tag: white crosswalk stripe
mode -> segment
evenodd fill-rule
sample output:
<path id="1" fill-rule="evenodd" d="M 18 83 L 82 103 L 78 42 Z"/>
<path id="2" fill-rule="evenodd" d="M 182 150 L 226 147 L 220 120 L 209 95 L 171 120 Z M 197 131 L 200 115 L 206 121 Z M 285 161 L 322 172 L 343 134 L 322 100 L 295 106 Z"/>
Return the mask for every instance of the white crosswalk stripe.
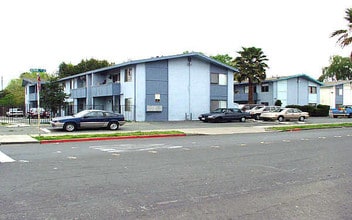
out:
<path id="1" fill-rule="evenodd" d="M 180 149 L 184 147 L 182 146 L 176 145 L 156 144 L 150 144 L 136 145 L 124 144 L 120 144 L 122 145 L 106 146 L 101 145 L 97 146 L 90 146 L 91 149 L 99 150 L 105 152 L 113 153 L 132 152 L 151 151 L 155 151 L 161 149 Z"/>
<path id="2" fill-rule="evenodd" d="M 14 162 L 16 161 L 2 152 L 0 150 L 0 163 L 13 162 Z"/>

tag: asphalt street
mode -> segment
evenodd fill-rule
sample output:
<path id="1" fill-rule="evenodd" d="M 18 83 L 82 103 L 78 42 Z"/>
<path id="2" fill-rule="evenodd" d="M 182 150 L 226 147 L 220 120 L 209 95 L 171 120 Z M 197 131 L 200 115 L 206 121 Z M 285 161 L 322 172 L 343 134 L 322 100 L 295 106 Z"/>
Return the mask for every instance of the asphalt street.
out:
<path id="1" fill-rule="evenodd" d="M 2 145 L 0 150 L 17 161 L 0 164 L 0 219 L 349 219 L 352 215 L 352 174 L 351 149 L 352 128 L 342 128 L 305 131 L 248 134 L 197 136 L 173 138 L 138 139 L 113 141 L 52 144 Z"/>

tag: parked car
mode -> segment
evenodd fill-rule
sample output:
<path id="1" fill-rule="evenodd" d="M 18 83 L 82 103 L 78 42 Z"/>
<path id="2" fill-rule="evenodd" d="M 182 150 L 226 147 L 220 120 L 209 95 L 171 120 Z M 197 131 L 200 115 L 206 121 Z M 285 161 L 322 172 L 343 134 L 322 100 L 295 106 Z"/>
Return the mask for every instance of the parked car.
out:
<path id="1" fill-rule="evenodd" d="M 112 112 L 105 111 L 101 110 L 84 110 L 72 116 L 60 117 L 56 117 L 51 119 L 50 123 L 53 128 L 59 128 L 71 132 L 77 129 L 94 128 L 107 128 L 111 130 L 117 130 L 121 126 L 125 124 L 124 115 Z"/>
<path id="2" fill-rule="evenodd" d="M 203 114 L 201 114 L 198 118 L 198 119 L 204 122 L 227 122 L 237 120 L 238 120 L 245 123 L 246 119 L 251 118 L 250 113 L 242 111 L 241 109 L 235 108 L 219 108 L 209 113 Z"/>
<path id="3" fill-rule="evenodd" d="M 352 116 L 352 106 L 348 105 L 344 105 L 337 108 L 333 108 L 329 110 L 329 116 L 334 118 L 341 117 L 346 117 L 351 118 Z"/>
<path id="4" fill-rule="evenodd" d="M 271 112 L 277 110 L 278 110 L 282 107 L 278 106 L 257 106 L 248 111 L 251 115 L 251 117 L 257 120 L 261 119 L 260 118 L 261 113 L 266 112 Z"/>
<path id="5" fill-rule="evenodd" d="M 248 112 L 252 109 L 258 106 L 263 106 L 263 104 L 239 104 L 239 107 L 238 108 L 244 111 Z"/>
<path id="6" fill-rule="evenodd" d="M 30 108 L 30 109 L 27 115 L 28 118 L 38 118 L 38 108 Z M 40 114 L 40 118 L 50 118 L 50 113 L 49 111 L 45 111 L 45 109 L 43 108 L 39 108 Z"/>
<path id="7" fill-rule="evenodd" d="M 9 117 L 23 117 L 24 115 L 23 111 L 19 108 L 9 108 L 9 111 L 6 112 L 6 116 Z"/>
<path id="8" fill-rule="evenodd" d="M 303 112 L 300 110 L 296 108 L 284 108 L 270 112 L 265 112 L 261 113 L 260 118 L 265 121 L 268 120 L 277 120 L 281 122 L 283 121 L 290 120 L 296 120 L 303 121 L 308 118 L 309 118 L 309 113 L 307 112 Z"/>

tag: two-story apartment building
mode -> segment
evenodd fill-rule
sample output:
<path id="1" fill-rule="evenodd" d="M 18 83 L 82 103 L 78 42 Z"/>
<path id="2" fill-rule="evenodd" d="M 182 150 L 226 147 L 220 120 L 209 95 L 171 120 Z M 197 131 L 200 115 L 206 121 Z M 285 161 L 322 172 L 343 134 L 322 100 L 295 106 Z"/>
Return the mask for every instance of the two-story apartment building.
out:
<path id="1" fill-rule="evenodd" d="M 325 82 L 323 86 L 321 86 L 320 93 L 321 93 L 320 98 L 320 103 L 325 105 L 329 105 L 331 109 L 332 108 L 336 108 L 342 105 L 352 105 L 352 80 L 348 80 L 344 81 L 326 82 Z"/>
<path id="2" fill-rule="evenodd" d="M 233 68 L 199 53 L 190 53 L 177 55 L 156 57 L 147 59 L 126 62 L 108 67 L 90 71 L 63 78 L 58 81 L 64 85 L 65 91 L 69 96 L 66 101 L 70 107 L 59 114 L 63 115 L 72 114 L 84 109 L 101 109 L 123 113 L 127 120 L 144 121 L 167 121 L 188 120 L 197 119 L 198 115 L 218 107 L 234 107 L 233 99 L 234 100 L 232 87 L 234 74 L 237 70 Z M 36 97 L 30 93 L 27 94 L 26 102 L 30 103 L 34 101 L 30 97 Z"/>
<path id="3" fill-rule="evenodd" d="M 276 77 L 268 78 L 264 81 L 254 86 L 254 102 L 257 104 L 274 105 L 277 100 L 279 100 L 282 102 L 282 106 L 291 105 L 316 105 L 320 103 L 320 86 L 324 84 L 316 80 L 305 74 L 299 74 L 299 75 Z M 248 82 L 244 82 L 240 83 L 236 82 L 234 84 L 234 102 L 241 103 L 248 103 Z"/>

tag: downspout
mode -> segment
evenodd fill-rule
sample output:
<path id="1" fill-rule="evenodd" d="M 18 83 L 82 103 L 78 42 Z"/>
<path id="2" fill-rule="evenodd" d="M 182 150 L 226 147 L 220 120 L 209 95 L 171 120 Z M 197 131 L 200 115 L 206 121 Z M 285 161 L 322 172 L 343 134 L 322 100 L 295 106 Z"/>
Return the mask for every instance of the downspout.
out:
<path id="1" fill-rule="evenodd" d="M 136 93 L 136 75 L 137 65 L 136 65 L 133 72 L 134 74 L 133 73 L 134 81 L 134 105 L 133 110 L 134 108 L 133 116 L 133 120 L 136 121 L 136 102 L 137 104 L 136 100 L 136 96 L 137 98 Z"/>
<path id="2" fill-rule="evenodd" d="M 188 106 L 188 111 L 189 117 L 187 117 L 187 119 L 192 120 L 191 105 L 191 72 L 192 58 L 190 57 L 188 57 L 188 96 L 189 94 L 188 103 L 189 101 Z"/>

